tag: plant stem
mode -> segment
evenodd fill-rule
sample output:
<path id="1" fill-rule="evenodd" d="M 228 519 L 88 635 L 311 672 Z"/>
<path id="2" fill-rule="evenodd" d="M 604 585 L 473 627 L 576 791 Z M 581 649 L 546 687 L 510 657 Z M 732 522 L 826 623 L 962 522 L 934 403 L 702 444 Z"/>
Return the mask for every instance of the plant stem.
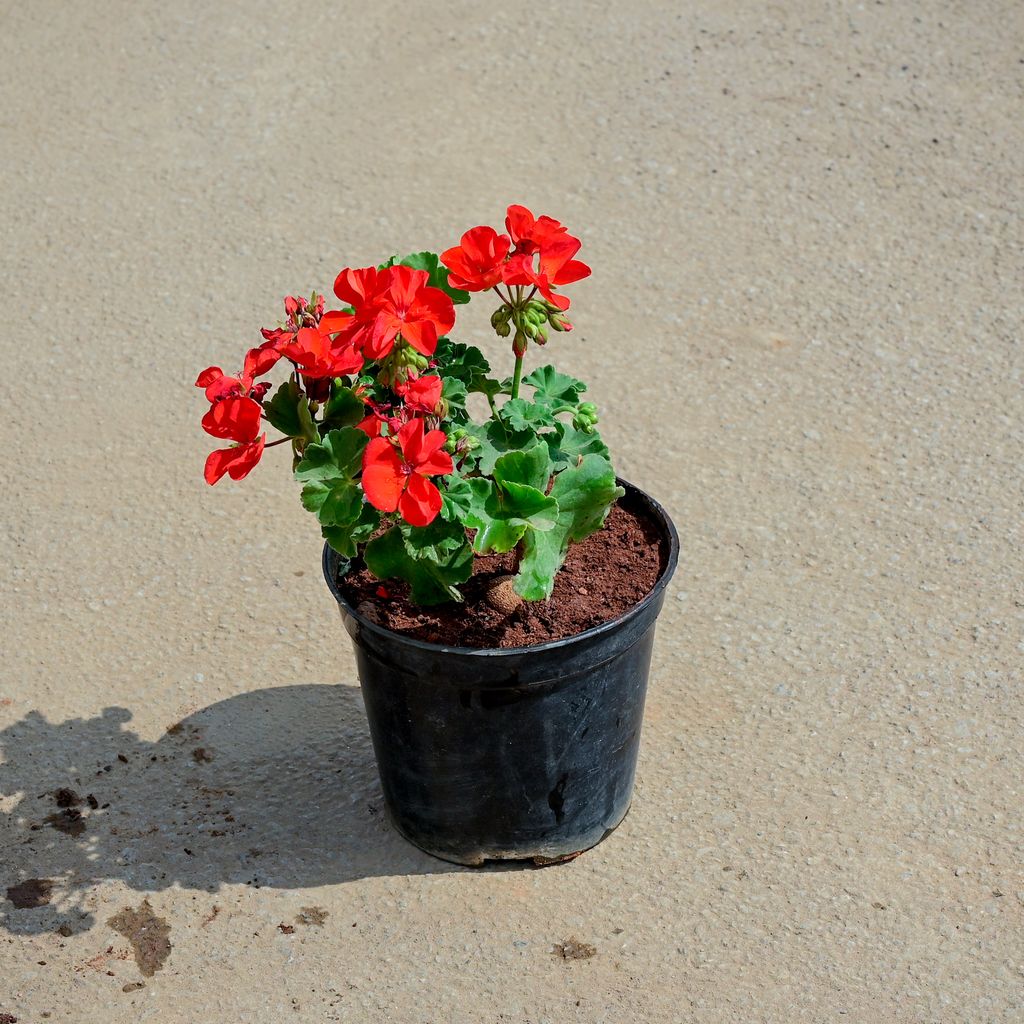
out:
<path id="1" fill-rule="evenodd" d="M 510 395 L 511 399 L 516 399 L 519 395 L 520 385 L 522 376 L 523 362 L 524 357 L 520 355 L 516 357 L 513 380 Z"/>

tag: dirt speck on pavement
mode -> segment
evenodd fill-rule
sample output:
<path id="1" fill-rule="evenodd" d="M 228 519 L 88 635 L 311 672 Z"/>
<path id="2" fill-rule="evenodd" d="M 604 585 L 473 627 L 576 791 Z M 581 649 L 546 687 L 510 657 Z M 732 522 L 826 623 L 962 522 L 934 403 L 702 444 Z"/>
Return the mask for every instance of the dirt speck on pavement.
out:
<path id="1" fill-rule="evenodd" d="M 108 920 L 108 925 L 128 939 L 133 949 L 136 962 L 142 975 L 149 978 L 162 968 L 172 949 L 169 939 L 171 928 L 164 919 L 156 916 L 148 900 L 144 899 L 138 908 L 125 908 Z"/>
<path id="2" fill-rule="evenodd" d="M 555 944 L 552 949 L 552 954 L 557 958 L 565 960 L 577 960 L 593 958 L 597 953 L 597 948 L 593 945 L 582 941 L 572 936 L 563 942 Z"/>
<path id="3" fill-rule="evenodd" d="M 318 927 L 323 926 L 329 915 L 327 911 L 320 907 L 314 906 L 309 907 L 302 907 L 299 914 L 295 917 L 296 923 Z"/>

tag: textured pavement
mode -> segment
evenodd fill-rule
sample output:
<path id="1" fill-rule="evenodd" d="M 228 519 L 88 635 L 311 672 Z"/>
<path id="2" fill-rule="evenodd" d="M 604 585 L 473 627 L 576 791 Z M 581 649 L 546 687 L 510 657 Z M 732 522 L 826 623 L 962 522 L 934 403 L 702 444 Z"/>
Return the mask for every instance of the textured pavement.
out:
<path id="1" fill-rule="evenodd" d="M 0 13 L 0 259 L 4 288 L 0 677 L 0 1012 L 23 1021 L 329 1021 L 464 1024 L 598 1022 L 1011 1022 L 1024 1018 L 1024 878 L 1022 874 L 1022 226 L 1024 11 L 1014 1 L 526 4 L 68 3 L 41 0 Z M 276 451 L 244 483 L 205 487 L 197 369 L 234 362 L 289 292 L 328 288 L 338 269 L 421 247 L 440 249 L 516 201 L 561 218 L 581 237 L 595 276 L 571 289 L 577 330 L 543 354 L 588 381 L 620 472 L 661 499 L 677 522 L 684 551 L 659 627 L 634 809 L 610 840 L 566 867 L 465 871 L 422 855 L 387 829 L 347 638 L 319 574 L 319 537 Z M 461 336 L 504 358 L 480 304 L 460 315 Z M 109 921 L 128 907 L 153 914 L 141 952 Z M 4 891 L 34 877 L 53 881 L 46 905 L 18 909 Z M 596 948 L 593 957 L 566 961 L 551 950 L 571 937 Z M 51 794 L 63 786 L 98 804 L 59 809 Z"/>

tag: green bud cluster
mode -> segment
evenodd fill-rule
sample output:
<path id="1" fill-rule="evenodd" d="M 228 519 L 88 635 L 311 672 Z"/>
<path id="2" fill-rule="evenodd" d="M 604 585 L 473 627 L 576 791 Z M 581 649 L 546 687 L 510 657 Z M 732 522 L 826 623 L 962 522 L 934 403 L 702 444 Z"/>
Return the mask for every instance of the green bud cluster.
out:
<path id="1" fill-rule="evenodd" d="M 593 433 L 598 421 L 598 414 L 596 406 L 592 403 L 588 402 L 584 402 L 579 405 L 574 412 L 573 421 L 574 428 L 586 433 Z"/>
<path id="2" fill-rule="evenodd" d="M 571 330 L 572 326 L 554 303 L 538 299 L 532 299 L 520 306 L 512 306 L 505 302 L 491 315 L 491 324 L 498 336 L 504 338 L 514 334 L 512 346 L 514 355 L 518 358 L 525 354 L 530 341 L 543 346 L 548 341 L 549 331 L 562 332 Z"/>
<path id="3" fill-rule="evenodd" d="M 480 441 L 463 428 L 459 427 L 450 432 L 443 447 L 446 452 L 463 456 L 480 447 Z"/>
<path id="4" fill-rule="evenodd" d="M 399 340 L 388 355 L 381 362 L 377 375 L 377 379 L 386 386 L 391 387 L 408 379 L 410 370 L 420 373 L 430 365 L 428 357 L 420 353 L 403 341 Z"/>

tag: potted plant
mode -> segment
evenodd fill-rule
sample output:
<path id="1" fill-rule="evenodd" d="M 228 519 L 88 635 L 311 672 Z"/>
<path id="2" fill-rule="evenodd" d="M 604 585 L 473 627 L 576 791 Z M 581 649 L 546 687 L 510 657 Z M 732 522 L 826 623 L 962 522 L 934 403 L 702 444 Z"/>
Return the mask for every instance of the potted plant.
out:
<path id="1" fill-rule="evenodd" d="M 547 365 L 525 366 L 530 351 L 571 330 L 563 287 L 589 275 L 589 268 L 575 258 L 581 244 L 557 220 L 511 205 L 504 234 L 486 226 L 474 227 L 440 256 L 424 251 L 374 267 L 341 270 L 333 286 L 341 308 L 327 311 L 323 295 L 285 298 L 285 319 L 246 354 L 238 377 L 211 366 L 196 379 L 210 403 L 202 424 L 207 433 L 233 443 L 210 453 L 204 469 L 207 483 L 246 477 L 269 447 L 288 445 L 304 508 L 318 517 L 324 538 L 323 571 L 352 640 L 389 817 L 399 832 L 428 853 L 466 865 L 514 858 L 546 863 L 574 856 L 605 838 L 624 818 L 631 798 L 655 622 L 677 559 L 678 542 L 671 520 L 654 500 L 616 476 L 583 383 Z M 512 348 L 511 376 L 495 376 L 480 348 L 451 340 L 457 306 L 489 293 L 497 298 L 490 325 Z M 290 372 L 273 392 L 264 377 L 281 362 Z M 267 425 L 282 435 L 268 443 Z"/>

